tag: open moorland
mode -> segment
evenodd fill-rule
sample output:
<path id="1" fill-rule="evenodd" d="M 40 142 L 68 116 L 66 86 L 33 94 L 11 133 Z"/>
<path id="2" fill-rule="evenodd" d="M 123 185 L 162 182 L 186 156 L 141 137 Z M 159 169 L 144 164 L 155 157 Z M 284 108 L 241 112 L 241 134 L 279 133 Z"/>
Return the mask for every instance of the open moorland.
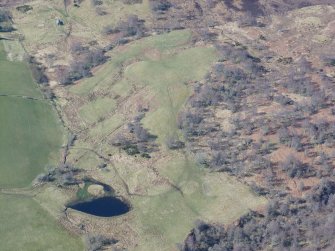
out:
<path id="1" fill-rule="evenodd" d="M 0 114 L 1 118 L 0 131 L 0 218 L 4 225 L 0 227 L 0 240 L 6 250 L 180 250 L 185 251 L 228 250 L 333 250 L 333 211 L 335 188 L 334 74 L 335 9 L 333 1 L 262 1 L 96 0 L 0 1 L 0 65 Z M 125 204 L 128 212 L 112 217 L 104 217 L 73 209 L 77 202 L 90 203 L 111 196 Z M 107 213 L 109 208 L 99 208 L 99 212 Z M 316 233 L 312 237 L 311 224 Z"/>

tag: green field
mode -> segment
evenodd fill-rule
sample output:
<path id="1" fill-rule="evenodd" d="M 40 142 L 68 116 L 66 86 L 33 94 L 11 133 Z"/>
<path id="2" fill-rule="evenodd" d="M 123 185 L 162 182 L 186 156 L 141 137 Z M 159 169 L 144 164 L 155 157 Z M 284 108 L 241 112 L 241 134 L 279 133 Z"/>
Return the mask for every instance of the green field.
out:
<path id="1" fill-rule="evenodd" d="M 67 232 L 43 209 L 32 198 L 28 197 L 8 195 L 0 195 L 0 235 L 1 251 L 68 251 L 81 251 L 84 249 L 82 241 L 77 237 L 73 236 Z"/>
<path id="2" fill-rule="evenodd" d="M 63 140 L 61 136 L 62 130 L 55 113 L 49 103 L 43 100 L 42 96 L 33 80 L 28 67 L 24 62 L 11 62 L 6 59 L 1 42 L 0 47 L 1 54 L 0 55 L 0 94 L 7 94 L 11 96 L 0 96 L 0 147 L 1 151 L 0 156 L 0 187 L 4 188 L 13 187 L 23 187 L 28 186 L 37 175 L 42 172 L 47 164 L 51 161 L 57 161 L 59 157 L 59 151 Z M 35 100 L 26 99 L 19 96 L 27 96 L 41 99 Z"/>

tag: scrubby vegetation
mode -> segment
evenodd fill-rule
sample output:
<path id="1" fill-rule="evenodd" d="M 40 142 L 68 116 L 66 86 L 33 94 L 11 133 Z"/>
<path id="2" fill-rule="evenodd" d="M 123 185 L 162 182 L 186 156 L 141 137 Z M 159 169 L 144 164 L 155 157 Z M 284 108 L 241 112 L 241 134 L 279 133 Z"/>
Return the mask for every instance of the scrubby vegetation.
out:
<path id="1" fill-rule="evenodd" d="M 165 0 L 150 0 L 150 5 L 151 9 L 155 12 L 164 12 L 168 10 L 172 7 L 172 5 L 169 1 Z"/>
<path id="2" fill-rule="evenodd" d="M 275 83 L 276 79 L 280 74 L 274 70 L 267 69 L 259 56 L 252 56 L 244 46 L 234 44 L 228 45 L 216 45 L 221 54 L 221 58 L 202 84 L 196 86 L 192 97 L 189 101 L 189 108 L 180 114 L 178 123 L 188 141 L 193 144 L 195 153 L 204 149 L 196 147 L 199 141 L 208 143 L 208 158 L 206 162 L 210 168 L 228 171 L 233 175 L 242 176 L 263 172 L 278 164 L 267 158 L 278 149 L 285 146 L 293 149 L 297 152 L 304 152 L 306 156 L 314 146 L 322 144 L 332 147 L 334 143 L 334 133 L 333 128 L 327 120 L 318 120 L 311 122 L 308 117 L 332 106 L 333 91 L 325 93 L 328 81 L 324 80 L 320 87 L 307 76 L 316 71 L 304 57 L 292 63 L 285 69 L 286 75 Z M 292 178 L 297 177 L 308 177 L 315 176 L 320 169 L 298 160 L 295 156 L 290 155 L 278 165 Z M 228 111 L 232 114 L 228 122 L 233 126 L 227 131 L 222 131 L 214 112 L 215 108 Z M 267 114 L 258 112 L 255 106 L 270 106 L 274 103 L 278 103 L 281 107 L 273 114 Z M 311 98 L 309 102 L 296 102 L 288 96 L 292 93 Z M 289 93 L 285 95 L 278 92 L 278 88 L 285 88 Z M 250 171 L 247 166 L 257 164 L 258 169 Z M 257 135 L 259 139 L 255 140 L 250 135 Z M 270 135 L 275 135 L 278 141 L 274 140 Z"/>
<path id="3" fill-rule="evenodd" d="M 48 169 L 46 173 L 43 173 L 37 176 L 36 181 L 36 182 L 40 183 L 51 182 L 55 182 L 57 185 L 62 186 L 67 186 L 79 184 L 81 181 L 75 177 L 81 170 L 69 164 L 65 164 L 55 167 L 50 167 L 49 170 Z"/>
<path id="4" fill-rule="evenodd" d="M 143 2 L 143 0 L 123 0 L 121 1 L 125 4 L 130 4 L 128 5 L 135 4 L 139 4 Z"/>
<path id="5" fill-rule="evenodd" d="M 111 239 L 108 238 L 101 235 L 95 236 L 90 236 L 90 235 L 86 237 L 86 246 L 88 251 L 95 251 L 104 250 L 106 246 L 111 246 L 109 245 L 113 244 L 117 243 L 117 240 Z"/>
<path id="6" fill-rule="evenodd" d="M 135 15 L 132 15 L 128 16 L 126 21 L 120 21 L 115 27 L 112 25 L 105 26 L 103 29 L 103 34 L 108 35 L 118 33 L 120 33 L 123 38 L 125 37 L 129 37 L 136 36 L 137 38 L 141 38 L 144 34 L 145 30 L 144 24 L 145 20 L 141 20 Z"/>
<path id="7" fill-rule="evenodd" d="M 38 63 L 34 57 L 30 57 L 28 60 L 28 61 L 33 77 L 37 83 L 42 84 L 44 85 L 48 83 L 48 77 L 44 74 L 46 68 L 42 64 Z"/>
<path id="8" fill-rule="evenodd" d="M 306 57 L 282 57 L 273 52 L 268 51 L 268 47 L 261 42 L 268 39 L 263 36 L 255 43 L 247 39 L 242 43 L 229 40 L 222 43 L 215 38 L 211 40 L 220 52 L 221 57 L 203 82 L 196 85 L 187 107 L 179 116 L 179 126 L 183 131 L 189 145 L 196 157 L 198 163 L 211 170 L 228 173 L 247 183 L 255 193 L 267 196 L 270 200 L 266 213 L 252 212 L 240 218 L 236 225 L 223 226 L 214 224 L 200 223 L 192 232 L 181 247 L 183 251 L 200 250 L 331 250 L 335 247 L 332 238 L 333 229 L 329 229 L 333 216 L 332 203 L 334 191 L 334 129 L 332 125 L 333 117 L 331 109 L 334 104 L 334 90 L 330 87 L 334 84 L 325 75 L 324 71 L 317 69 L 311 59 Z M 253 27 L 257 26 L 267 30 L 268 21 L 264 18 L 261 26 L 256 22 L 249 22 L 249 14 L 242 21 Z M 322 68 L 331 67 L 329 57 L 322 61 Z M 207 33 L 202 33 L 208 41 Z M 236 7 L 228 1 L 232 8 Z M 266 12 L 259 15 L 269 14 Z"/>
<path id="9" fill-rule="evenodd" d="M 68 67 L 58 67 L 56 73 L 59 82 L 63 85 L 68 85 L 80 79 L 92 76 L 91 69 L 99 65 L 105 63 L 108 57 L 105 54 L 104 50 L 98 48 L 94 49 L 90 49 L 84 46 L 80 43 L 73 43 L 71 46 L 71 52 L 74 58 Z"/>
<path id="10" fill-rule="evenodd" d="M 226 250 L 263 250 L 269 248 L 273 250 L 331 250 L 335 248 L 335 245 L 333 237 L 335 232 L 334 226 L 334 222 L 335 182 L 325 179 L 319 184 L 312 188 L 312 192 L 305 198 L 299 198 L 287 197 L 284 199 L 277 197 L 270 201 L 265 213 L 259 213 L 252 211 L 240 218 L 236 225 L 225 227 L 221 225 L 210 225 L 203 222 L 199 222 L 196 227 L 188 237 L 181 249 L 185 251 Z"/>
<path id="11" fill-rule="evenodd" d="M 129 155 L 134 155 L 141 154 L 141 156 L 146 158 L 150 158 L 150 153 L 157 150 L 158 146 L 155 142 L 156 136 L 149 133 L 147 129 L 145 129 L 141 123 L 141 121 L 144 117 L 146 113 L 141 113 L 136 116 L 132 122 L 128 123 L 127 128 L 128 130 L 122 133 L 120 132 L 113 138 L 111 144 L 115 146 L 119 147 L 125 151 Z"/>

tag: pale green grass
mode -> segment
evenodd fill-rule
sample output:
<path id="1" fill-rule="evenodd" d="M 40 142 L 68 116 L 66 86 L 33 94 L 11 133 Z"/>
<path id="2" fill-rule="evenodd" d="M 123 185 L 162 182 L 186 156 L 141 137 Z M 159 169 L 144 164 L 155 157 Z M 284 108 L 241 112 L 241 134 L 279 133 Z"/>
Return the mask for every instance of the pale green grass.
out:
<path id="1" fill-rule="evenodd" d="M 8 60 L 2 41 L 0 41 L 0 83 L 0 94 L 19 95 L 29 96 L 31 97 L 40 98 L 42 97 L 41 93 L 38 89 L 37 84 L 33 80 L 32 75 L 29 68 L 27 64 L 22 62 L 13 62 Z"/>
<path id="2" fill-rule="evenodd" d="M 0 42 L 0 59 L 1 61 L 5 61 L 8 59 L 6 58 L 7 56 L 6 52 L 4 48 L 4 43 L 2 42 L 4 41 Z"/>
<path id="3" fill-rule="evenodd" d="M 28 186 L 31 182 L 45 167 L 50 161 L 57 162 L 59 157 L 58 155 L 62 142 L 62 129 L 52 108 L 47 101 L 40 101 L 24 99 L 19 97 L 8 97 L 0 97 L 0 116 L 1 120 L 0 127 L 0 168 L 1 172 L 0 179 L 0 187 L 21 187 Z M 23 95 L 42 98 L 41 94 L 38 90 L 36 85 L 33 81 L 27 65 L 21 62 L 12 62 L 4 60 L 5 54 L 0 55 L 0 94 Z"/>
<path id="4" fill-rule="evenodd" d="M 27 197 L 17 196 L 0 195 L 0 236 L 1 250 L 4 251 L 53 251 L 62 251 L 66 250 L 77 251 L 81 251 L 84 249 L 82 241 L 78 238 L 65 231 L 58 223 L 31 198 Z"/>
<path id="5" fill-rule="evenodd" d="M 56 42 L 64 37 L 65 32 L 68 27 L 68 23 L 64 12 L 63 1 L 52 1 L 52 3 L 49 1 L 46 2 L 42 1 L 36 1 L 29 3 L 34 9 L 29 13 L 22 13 L 18 11 L 13 12 L 16 23 L 20 31 L 24 33 L 24 43 L 29 46 L 35 46 L 39 44 L 52 43 Z M 60 18 L 66 21 L 66 26 L 57 26 L 55 22 L 56 18 Z"/>
<path id="6" fill-rule="evenodd" d="M 90 130 L 89 134 L 92 138 L 100 140 L 104 139 L 112 132 L 121 126 L 124 122 L 124 121 L 121 115 L 117 114 L 103 121 L 98 124 L 92 129 Z"/>
<path id="7" fill-rule="evenodd" d="M 122 79 L 122 80 L 118 82 L 114 85 L 111 87 L 111 91 L 112 91 L 116 94 L 114 95 L 119 95 L 120 97 L 124 97 L 128 95 L 133 87 L 131 83 L 130 84 L 128 80 Z"/>
<path id="8" fill-rule="evenodd" d="M 183 51 L 175 55 L 170 56 L 158 61 L 143 61 L 133 64 L 127 68 L 125 75 L 126 77 L 140 85 L 148 85 L 156 94 L 156 98 L 159 103 L 155 111 L 148 114 L 143 121 L 144 125 L 154 134 L 159 136 L 160 140 L 165 140 L 168 135 L 176 133 L 176 120 L 179 111 L 182 107 L 190 93 L 187 83 L 191 81 L 201 80 L 209 70 L 216 57 L 214 48 L 191 48 Z"/>
<path id="9" fill-rule="evenodd" d="M 114 110 L 116 106 L 116 103 L 114 99 L 108 98 L 100 98 L 92 102 L 91 102 L 81 107 L 80 111 L 80 115 L 82 119 L 84 119 L 87 123 L 91 123 L 95 122 L 100 119 L 105 118 L 103 117 Z"/>
<path id="10" fill-rule="evenodd" d="M 79 95 L 85 95 L 95 89 L 106 89 L 115 88 L 115 92 L 120 95 L 126 95 L 129 89 L 129 85 L 122 80 L 117 81 L 114 88 L 113 84 L 115 79 L 121 69 L 121 67 L 131 60 L 146 60 L 150 59 L 150 55 L 146 55 L 144 51 L 158 50 L 157 54 L 168 53 L 187 43 L 191 37 L 191 32 L 188 30 L 174 31 L 166 34 L 148 37 L 132 43 L 114 52 L 111 53 L 111 60 L 96 71 L 93 77 L 84 80 L 80 83 L 70 88 L 70 91 Z"/>
<path id="11" fill-rule="evenodd" d="M 69 8 L 69 14 L 71 18 L 77 22 L 82 26 L 88 28 L 90 32 L 100 34 L 104 26 L 109 25 L 115 25 L 121 20 L 125 21 L 128 15 L 135 14 L 140 18 L 148 20 L 151 14 L 148 0 L 144 0 L 142 4 L 126 5 L 121 2 L 123 1 L 107 0 L 103 0 L 104 4 L 98 7 L 105 10 L 109 15 L 104 15 L 100 16 L 96 14 L 95 7 L 91 5 L 91 1 L 83 1 L 80 8 L 72 7 Z M 81 31 L 79 29 L 78 35 L 85 36 L 89 35 L 89 32 Z M 74 35 L 78 32 L 74 29 Z"/>
<path id="12" fill-rule="evenodd" d="M 11 61 L 23 61 L 26 54 L 24 50 L 19 41 L 15 40 L 14 41 L 10 40 L 3 40 L 2 43 L 3 41 L 4 48 L 7 54 L 7 58 Z"/>
<path id="13" fill-rule="evenodd" d="M 74 163 L 74 164 L 82 169 L 91 170 L 96 169 L 98 166 L 102 161 L 97 155 L 89 150 L 85 149 L 83 149 L 77 148 L 79 149 L 74 148 L 73 150 L 72 148 L 68 157 L 69 162 Z"/>

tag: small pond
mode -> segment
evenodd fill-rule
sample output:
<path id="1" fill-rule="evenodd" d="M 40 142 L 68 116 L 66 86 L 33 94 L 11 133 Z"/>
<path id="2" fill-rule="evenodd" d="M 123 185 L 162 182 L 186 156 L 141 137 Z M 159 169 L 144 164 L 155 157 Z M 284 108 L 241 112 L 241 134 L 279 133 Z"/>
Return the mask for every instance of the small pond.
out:
<path id="1" fill-rule="evenodd" d="M 101 197 L 103 198 L 98 198 L 88 201 L 83 201 L 75 203 L 68 205 L 68 208 L 74 209 L 82 212 L 96 216 L 103 217 L 111 217 L 121 215 L 126 213 L 130 210 L 130 206 L 117 197 Z"/>

